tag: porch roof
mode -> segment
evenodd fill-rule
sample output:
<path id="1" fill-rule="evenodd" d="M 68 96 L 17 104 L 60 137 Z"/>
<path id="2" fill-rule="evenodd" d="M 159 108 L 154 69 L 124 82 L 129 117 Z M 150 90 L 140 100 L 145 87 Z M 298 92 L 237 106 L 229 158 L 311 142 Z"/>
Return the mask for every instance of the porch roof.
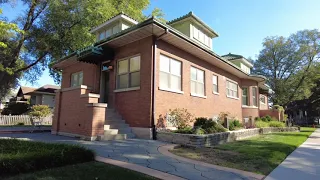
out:
<path id="1" fill-rule="evenodd" d="M 213 52 L 194 40 L 168 25 L 161 22 L 155 18 L 152 17 L 140 23 L 100 41 L 96 42 L 93 46 L 114 49 L 150 36 L 160 37 L 160 39 L 181 49 L 192 54 L 197 57 L 211 64 L 221 68 L 230 73 L 240 78 L 246 79 L 250 79 L 259 82 L 259 86 L 265 84 L 266 77 L 259 75 L 254 75 L 246 73 L 237 66 Z M 67 56 L 68 57 L 62 59 L 52 67 L 56 68 L 61 69 L 66 65 L 62 65 L 64 61 L 74 61 L 78 59 L 75 54 Z"/>

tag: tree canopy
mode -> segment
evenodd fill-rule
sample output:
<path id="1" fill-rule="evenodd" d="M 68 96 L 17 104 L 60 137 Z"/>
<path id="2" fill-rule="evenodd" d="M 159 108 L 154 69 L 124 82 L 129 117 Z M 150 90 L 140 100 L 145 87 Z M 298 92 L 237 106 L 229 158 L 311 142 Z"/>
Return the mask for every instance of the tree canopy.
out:
<path id="1" fill-rule="evenodd" d="M 268 79 L 267 83 L 269 84 L 274 92 L 271 96 L 271 101 L 275 104 L 285 105 L 293 100 L 308 98 L 311 94 L 310 92 L 312 87 L 314 87 L 314 79 L 319 76 L 320 70 L 319 72 L 320 43 L 320 31 L 316 29 L 314 30 L 308 30 L 298 31 L 297 33 L 293 34 L 287 38 L 282 36 L 268 37 L 263 41 L 263 48 L 260 52 L 257 59 L 254 63 L 253 73 L 260 74 L 266 76 Z"/>
<path id="2" fill-rule="evenodd" d="M 10 23 L 5 17 L 1 16 L 0 27 L 0 82 L 0 96 L 2 97 L 12 88 L 17 84 L 17 80 L 23 76 L 30 81 L 35 81 L 50 64 L 63 56 L 80 48 L 83 48 L 95 42 L 95 36 L 90 33 L 90 29 L 100 24 L 113 16 L 122 12 L 139 21 L 143 20 L 149 16 L 143 14 L 143 10 L 147 9 L 150 3 L 150 0 L 92 0 L 88 1 L 84 0 L 52 0 L 48 1 L 44 0 L 21 0 L 26 8 L 22 15 Z M 51 69 L 50 74 L 58 84 L 60 80 L 60 74 Z M 152 15 L 160 18 L 164 15 L 160 9 L 157 8 L 152 11 Z M 0 5 L 3 3 L 10 3 L 10 0 L 0 1 Z"/>

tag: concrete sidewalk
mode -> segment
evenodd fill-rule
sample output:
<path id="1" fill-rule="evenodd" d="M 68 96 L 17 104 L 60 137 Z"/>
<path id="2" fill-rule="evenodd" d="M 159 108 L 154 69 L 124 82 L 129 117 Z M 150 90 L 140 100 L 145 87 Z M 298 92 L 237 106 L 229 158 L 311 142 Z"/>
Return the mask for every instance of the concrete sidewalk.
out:
<path id="1" fill-rule="evenodd" d="M 286 179 L 291 180 L 320 180 L 320 129 L 317 129 L 307 140 L 292 153 L 275 169 L 264 179 L 267 180 L 282 180 Z"/>
<path id="2" fill-rule="evenodd" d="M 0 134 L 0 138 L 16 138 L 34 141 L 39 141 L 51 143 L 58 143 L 77 144 L 86 147 L 95 151 L 98 156 L 103 157 L 138 165 L 156 170 L 187 179 L 194 180 L 246 180 L 257 179 L 253 177 L 230 171 L 202 165 L 184 161 L 163 154 L 159 152 L 160 147 L 165 146 L 167 143 L 151 140 L 133 139 L 103 142 L 97 141 L 82 141 L 74 138 L 52 135 L 49 133 L 22 133 L 18 134 Z"/>

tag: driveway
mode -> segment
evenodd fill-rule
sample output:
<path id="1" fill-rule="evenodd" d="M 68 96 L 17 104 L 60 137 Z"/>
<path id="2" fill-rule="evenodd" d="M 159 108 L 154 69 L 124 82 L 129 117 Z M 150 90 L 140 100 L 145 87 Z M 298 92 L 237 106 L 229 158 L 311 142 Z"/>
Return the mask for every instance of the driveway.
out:
<path id="1" fill-rule="evenodd" d="M 0 138 L 17 138 L 35 141 L 39 141 L 53 143 L 59 143 L 76 144 L 84 146 L 95 151 L 97 155 L 103 157 L 136 164 L 185 178 L 195 180 L 206 180 L 210 179 L 219 180 L 243 180 L 250 179 L 239 174 L 199 165 L 169 157 L 162 154 L 158 151 L 158 148 L 167 144 L 162 142 L 151 140 L 131 139 L 120 141 L 109 141 L 105 142 L 95 141 L 82 141 L 74 138 L 52 135 L 49 133 L 22 133 L 20 134 L 0 134 Z"/>
<path id="2" fill-rule="evenodd" d="M 292 153 L 275 169 L 267 176 L 265 180 L 281 180 L 285 179 L 296 180 L 320 180 L 320 129 L 317 129 L 307 140 Z"/>

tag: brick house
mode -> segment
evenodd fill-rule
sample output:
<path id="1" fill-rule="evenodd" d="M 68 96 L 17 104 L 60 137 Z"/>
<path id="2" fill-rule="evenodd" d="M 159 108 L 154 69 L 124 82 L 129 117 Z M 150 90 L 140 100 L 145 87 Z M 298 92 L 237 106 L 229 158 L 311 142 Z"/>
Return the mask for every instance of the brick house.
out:
<path id="1" fill-rule="evenodd" d="M 56 134 L 79 137 L 90 140 L 101 139 L 107 140 L 112 139 L 123 139 L 127 137 L 150 138 L 155 138 L 155 127 L 160 118 L 165 116 L 169 109 L 184 108 L 198 117 L 216 117 L 222 112 L 228 112 L 245 123 L 249 117 L 258 117 L 260 110 L 268 110 L 268 92 L 269 88 L 265 83 L 266 77 L 250 74 L 252 63 L 240 55 L 230 54 L 219 56 L 212 51 L 212 39 L 219 35 L 191 12 L 186 15 L 165 24 L 152 17 L 140 23 L 124 14 L 120 14 L 111 18 L 99 26 L 92 29 L 91 33 L 96 34 L 97 42 L 90 47 L 74 52 L 55 63 L 54 68 L 62 70 L 62 78 L 61 89 L 57 92 L 52 133 Z"/>

